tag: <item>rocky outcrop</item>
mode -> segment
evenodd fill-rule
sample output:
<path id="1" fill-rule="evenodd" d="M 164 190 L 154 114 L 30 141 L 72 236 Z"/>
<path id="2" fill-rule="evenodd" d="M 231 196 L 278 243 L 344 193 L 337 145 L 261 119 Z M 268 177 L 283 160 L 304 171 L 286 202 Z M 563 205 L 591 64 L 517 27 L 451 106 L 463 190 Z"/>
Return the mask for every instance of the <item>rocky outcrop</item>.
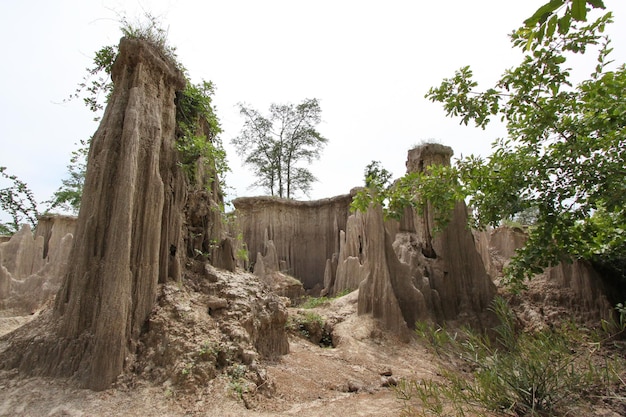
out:
<path id="1" fill-rule="evenodd" d="M 408 208 L 400 221 L 384 220 L 381 207 L 371 207 L 365 212 L 349 213 L 354 189 L 351 194 L 312 202 L 299 202 L 268 198 L 247 198 L 234 201 L 244 238 L 252 253 L 259 253 L 255 259 L 281 265 L 309 289 L 321 286 L 323 295 L 359 289 L 359 314 L 371 314 L 382 321 L 385 327 L 400 334 L 406 334 L 418 319 L 439 322 L 459 320 L 480 324 L 482 315 L 495 293 L 495 287 L 488 275 L 471 233 L 467 227 L 467 213 L 464 203 L 458 203 L 446 228 L 437 234 L 434 218 L 426 206 L 422 215 Z M 430 144 L 409 151 L 407 171 L 423 170 L 431 164 L 449 164 L 452 151 L 449 147 Z M 261 258 L 267 241 L 272 241 L 271 250 Z"/>
<path id="2" fill-rule="evenodd" d="M 243 234 L 253 265 L 257 260 L 257 253 L 265 253 L 267 242 L 271 240 L 275 246 L 277 259 L 282 263 L 281 271 L 297 278 L 303 283 L 305 289 L 319 293 L 324 285 L 324 278 L 327 259 L 331 259 L 333 255 L 339 252 L 339 231 L 345 230 L 351 201 L 351 195 L 343 195 L 332 198 L 314 201 L 298 201 L 269 197 L 258 197 L 236 198 L 232 203 L 236 209 L 238 226 Z"/>
<path id="3" fill-rule="evenodd" d="M 512 302 L 517 308 L 519 316 L 530 329 L 553 323 L 566 317 L 570 318 L 575 317 L 582 322 L 587 321 L 593 326 L 597 325 L 601 319 L 611 320 L 613 308 L 607 297 L 607 291 L 602 278 L 589 263 L 579 260 L 570 262 L 563 262 L 554 267 L 548 268 L 525 283 L 527 288 L 517 297 L 513 298 Z M 494 229 L 475 233 L 477 237 L 477 245 L 494 280 L 501 280 L 504 268 L 508 265 L 516 250 L 522 247 L 528 239 L 526 234 L 521 228 L 504 226 Z"/>
<path id="4" fill-rule="evenodd" d="M 477 249 L 489 274 L 494 281 L 498 281 L 502 274 L 503 269 L 510 262 L 510 258 L 514 256 L 516 250 L 524 245 L 527 240 L 527 235 L 521 228 L 515 227 L 500 227 L 494 229 L 490 228 L 486 230 L 474 230 L 473 233 Z"/>
<path id="5" fill-rule="evenodd" d="M 39 219 L 37 228 L 34 234 L 28 225 L 24 225 L 22 229 L 7 241 L 0 244 L 0 309 L 7 310 L 16 315 L 32 313 L 40 308 L 55 295 L 61 285 L 62 279 L 67 269 L 73 237 L 75 218 L 67 216 L 44 216 Z"/>
<path id="6" fill-rule="evenodd" d="M 298 301 L 304 296 L 305 292 L 302 283 L 295 278 L 281 271 L 286 269 L 283 261 L 282 268 L 277 256 L 276 249 L 273 241 L 269 240 L 265 242 L 265 256 L 258 252 L 254 266 L 254 274 L 267 284 L 278 295 L 289 298 L 294 303 Z"/>
<path id="7" fill-rule="evenodd" d="M 170 283 L 160 286 L 159 299 L 145 325 L 146 330 L 139 339 L 139 348 L 132 367 L 138 372 L 148 376 L 149 380 L 158 383 L 174 383 L 179 388 L 192 390 L 204 387 L 221 371 L 228 371 L 231 366 L 243 370 L 264 372 L 260 366 L 259 359 L 275 359 L 290 351 L 285 327 L 287 323 L 287 309 L 278 296 L 261 283 L 257 276 L 247 273 L 234 273 L 207 266 L 204 276 L 190 276 L 181 283 Z"/>
<path id="8" fill-rule="evenodd" d="M 111 74 L 114 87 L 100 125 L 91 142 L 81 206 L 70 256 L 71 261 L 52 310 L 13 334 L 9 344 L 4 339 L 1 368 L 17 368 L 31 374 L 74 377 L 85 387 L 98 390 L 107 388 L 122 372 L 129 359 L 136 351 L 138 339 L 157 299 L 159 285 L 172 281 L 180 281 L 188 266 L 197 271 L 210 261 L 224 265 L 233 265 L 232 245 L 223 244 L 222 235 L 219 183 L 214 169 L 201 170 L 198 166 L 181 167 L 180 155 L 175 145 L 179 132 L 177 126 L 177 100 L 187 81 L 175 63 L 157 46 L 138 39 L 122 39 Z"/>
<path id="9" fill-rule="evenodd" d="M 359 314 L 370 313 L 384 322 L 388 328 L 398 331 L 413 327 L 416 321 L 426 320 L 440 323 L 456 321 L 481 325 L 484 313 L 495 293 L 495 287 L 486 272 L 482 259 L 476 249 L 473 237 L 467 226 L 467 212 L 464 203 L 458 202 L 446 227 L 437 233 L 434 217 L 428 206 L 424 207 L 422 216 L 412 209 L 406 209 L 404 216 L 399 222 L 391 220 L 384 222 L 381 208 L 371 207 L 361 221 L 356 215 L 355 221 L 363 229 L 347 234 L 345 248 L 349 255 L 339 254 L 340 263 L 345 261 L 347 274 L 343 277 L 341 265 L 337 267 L 336 287 L 341 288 L 346 281 L 354 282 L 358 276 L 362 277 L 359 287 Z M 422 170 L 431 164 L 443 164 L 448 165 L 452 150 L 441 145 L 429 144 L 408 151 L 407 171 Z M 365 256 L 360 268 L 356 266 L 355 243 L 358 236 L 364 236 Z"/>

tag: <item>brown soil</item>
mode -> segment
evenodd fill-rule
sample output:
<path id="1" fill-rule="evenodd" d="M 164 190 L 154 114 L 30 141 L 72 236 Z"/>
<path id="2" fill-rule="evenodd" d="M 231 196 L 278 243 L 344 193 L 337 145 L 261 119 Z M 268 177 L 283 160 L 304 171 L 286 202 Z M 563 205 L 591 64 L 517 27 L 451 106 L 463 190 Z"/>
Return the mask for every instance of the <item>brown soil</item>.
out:
<path id="1" fill-rule="evenodd" d="M 243 327 L 255 313 L 254 306 L 268 295 L 253 275 L 221 272 L 211 282 L 201 275 L 189 276 L 184 285 L 170 284 L 161 287 L 159 300 L 140 341 L 137 356 L 128 360 L 127 369 L 112 388 L 99 392 L 77 388 L 74 381 L 20 375 L 17 371 L 0 371 L 0 416 L 296 416 L 301 417 L 401 416 L 402 405 L 389 381 L 436 379 L 442 362 L 415 340 L 404 342 L 382 329 L 370 316 L 357 316 L 357 291 L 312 309 L 289 308 L 289 353 L 274 360 L 258 359 Z M 577 415 L 615 417 L 625 410 L 623 388 L 617 397 L 578 409 Z M 33 320 L 38 320 L 39 314 L 27 316 L 11 316 L 5 311 L 0 317 L 0 336 Z M 518 315 L 527 328 L 535 328 L 550 315 L 528 314 L 542 307 L 523 304 L 517 305 Z M 323 327 L 301 328 L 293 324 L 305 322 L 316 315 L 323 317 L 326 331 L 325 342 L 332 338 L 333 347 L 321 347 L 308 339 L 321 340 Z M 207 303 L 228 299 L 230 307 L 207 313 Z"/>
<path id="2" fill-rule="evenodd" d="M 198 375 L 194 376 L 193 385 L 181 383 L 174 378 L 154 378 L 155 372 L 139 371 L 143 363 L 140 357 L 134 362 L 137 370 L 121 377 L 115 387 L 99 392 L 76 388 L 70 380 L 20 376 L 14 371 L 0 371 L 0 416 L 144 416 L 148 415 L 175 416 L 398 416 L 401 405 L 392 388 L 383 386 L 389 378 L 380 374 L 392 374 L 392 379 L 434 377 L 437 367 L 432 356 L 416 342 L 405 343 L 380 330 L 377 323 L 367 316 L 356 316 L 356 292 L 306 312 L 314 312 L 323 316 L 332 326 L 332 337 L 337 347 L 319 347 L 295 332 L 289 335 L 290 353 L 273 362 L 259 361 L 245 367 L 246 375 L 250 375 L 252 368 L 262 381 L 255 384 L 248 378 L 235 379 L 233 371 L 238 365 L 218 371 L 217 377 L 201 380 Z M 5 333 L 29 320 L 30 317 L 0 318 L 0 334 Z M 180 326 L 181 333 L 189 323 L 172 320 L 168 326 Z M 289 315 L 297 315 L 299 310 L 291 307 Z M 194 306 L 192 297 L 187 305 Z M 170 367 L 180 371 L 180 366 Z M 176 333 L 169 327 L 169 334 Z"/>

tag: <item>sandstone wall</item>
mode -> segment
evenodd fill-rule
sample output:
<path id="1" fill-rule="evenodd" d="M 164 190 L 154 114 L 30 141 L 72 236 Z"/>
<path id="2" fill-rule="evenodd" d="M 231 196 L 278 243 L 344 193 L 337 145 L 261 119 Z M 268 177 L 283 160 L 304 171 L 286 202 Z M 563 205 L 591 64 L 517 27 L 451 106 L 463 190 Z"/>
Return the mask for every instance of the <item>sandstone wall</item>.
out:
<path id="1" fill-rule="evenodd" d="M 434 219 L 426 206 L 423 216 L 408 208 L 400 222 L 384 219 L 381 207 L 370 207 L 369 211 L 351 214 L 349 208 L 353 194 L 311 202 L 297 202 L 265 197 L 237 199 L 233 202 L 245 241 L 257 261 L 266 256 L 276 257 L 270 263 L 284 264 L 282 269 L 302 281 L 307 289 L 323 287 L 321 294 L 335 294 L 342 291 L 359 289 L 359 314 L 371 314 L 384 323 L 385 327 L 400 334 L 406 334 L 418 319 L 440 322 L 458 320 L 480 324 L 482 315 L 495 293 L 495 288 L 486 271 L 472 234 L 467 227 L 466 205 L 459 203 L 455 208 L 451 222 L 443 232 L 436 235 Z M 442 145 L 430 144 L 409 151 L 407 170 L 422 170 L 432 163 L 449 164 L 452 150 Z"/>
<path id="2" fill-rule="evenodd" d="M 24 225 L 21 230 L 5 242 L 0 243 L 0 309 L 9 310 L 13 314 L 28 314 L 38 309 L 55 295 L 59 288 L 68 265 L 70 251 L 73 239 L 73 234 L 76 218 L 67 216 L 44 216 L 39 219 L 37 230 L 33 233 L 28 225 Z"/>
<path id="3" fill-rule="evenodd" d="M 333 198 L 306 202 L 267 197 L 236 198 L 233 202 L 236 212 L 238 226 L 243 234 L 248 249 L 251 262 L 255 263 L 259 254 L 265 254 L 267 241 L 272 241 L 275 247 L 277 258 L 283 272 L 298 278 L 306 289 L 321 289 L 324 285 L 324 275 L 327 259 L 331 259 L 334 254 L 339 252 L 339 231 L 345 230 L 351 201 L 351 195 L 341 195 Z"/>
<path id="4" fill-rule="evenodd" d="M 554 267 L 548 268 L 542 273 L 535 276 L 526 283 L 527 289 L 522 292 L 521 296 L 513 300 L 514 304 L 519 304 L 519 315 L 529 327 L 535 327 L 545 322 L 550 323 L 556 319 L 562 319 L 565 315 L 569 317 L 576 316 L 579 320 L 588 321 L 590 325 L 596 326 L 601 319 L 611 319 L 613 309 L 606 295 L 607 290 L 600 275 L 587 262 L 576 260 L 570 263 L 564 262 Z M 502 278 L 503 270 L 509 263 L 516 250 L 524 245 L 527 239 L 526 233 L 520 228 L 501 227 L 491 230 L 476 232 L 478 247 L 494 281 Z"/>

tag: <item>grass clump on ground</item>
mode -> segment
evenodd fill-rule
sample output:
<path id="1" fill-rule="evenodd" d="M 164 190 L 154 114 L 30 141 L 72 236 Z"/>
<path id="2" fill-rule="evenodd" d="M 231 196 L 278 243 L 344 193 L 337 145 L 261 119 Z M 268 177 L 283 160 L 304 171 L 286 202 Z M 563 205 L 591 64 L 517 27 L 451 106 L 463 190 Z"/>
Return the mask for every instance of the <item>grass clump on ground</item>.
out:
<path id="1" fill-rule="evenodd" d="M 441 368 L 438 380 L 403 380 L 396 389 L 397 396 L 403 402 L 403 416 L 455 416 L 478 415 L 535 416 L 558 416 L 573 415 L 596 402 L 626 404 L 623 354 L 612 352 L 611 336 L 603 339 L 572 324 L 529 333 L 518 328 L 515 315 L 503 298 L 496 298 L 491 307 L 501 322 L 489 336 L 466 329 L 454 333 L 445 329 L 418 323 L 417 332 L 433 351 L 449 365 Z"/>
<path id="2" fill-rule="evenodd" d="M 323 296 L 321 297 L 306 297 L 303 301 L 298 307 L 305 309 L 310 309 L 318 307 L 327 303 L 333 300 L 344 296 L 348 294 L 354 290 L 351 289 L 345 289 L 330 297 Z"/>

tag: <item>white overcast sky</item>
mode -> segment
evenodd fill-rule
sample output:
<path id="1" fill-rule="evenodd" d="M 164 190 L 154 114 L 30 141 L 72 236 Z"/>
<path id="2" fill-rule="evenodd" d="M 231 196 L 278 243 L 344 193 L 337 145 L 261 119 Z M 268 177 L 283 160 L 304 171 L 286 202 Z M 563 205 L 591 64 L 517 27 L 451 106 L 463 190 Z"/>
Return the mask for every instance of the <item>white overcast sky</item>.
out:
<path id="1" fill-rule="evenodd" d="M 91 136 L 97 127 L 92 114 L 79 102 L 63 103 L 91 65 L 94 51 L 120 40 L 119 15 L 125 15 L 131 21 L 147 12 L 160 18 L 193 82 L 212 80 L 216 86 L 215 105 L 224 130 L 222 135 L 232 172 L 228 175 L 229 197 L 261 194 L 263 190 L 247 188 L 254 180 L 228 142 L 239 133 L 243 122 L 235 106 L 241 101 L 265 112 L 271 103 L 297 103 L 306 98 L 320 99 L 323 121 L 318 130 L 330 140 L 320 159 L 310 167 L 318 179 L 309 197 L 315 199 L 343 194 L 362 183 L 364 166 L 377 159 L 397 177 L 404 173 L 407 150 L 422 141 L 434 139 L 455 149 L 455 156 L 473 153 L 488 155 L 492 140 L 504 134 L 501 126 L 484 131 L 460 125 L 457 119 L 446 118 L 440 104 L 427 101 L 423 94 L 464 65 L 471 65 L 481 86 L 489 87 L 504 71 L 520 61 L 520 51 L 512 49 L 507 35 L 547 0 L 465 0 L 306 1 L 244 0 L 215 1 L 165 0 L 1 0 L 0 5 L 0 36 L 3 48 L 0 69 L 0 163 L 29 184 L 40 201 L 48 199 L 64 178 L 70 154 L 79 139 Z M 616 19 L 610 29 L 615 49 L 613 57 L 618 63 L 626 62 L 626 0 L 604 0 Z M 594 65 L 595 56 L 586 58 Z"/>

